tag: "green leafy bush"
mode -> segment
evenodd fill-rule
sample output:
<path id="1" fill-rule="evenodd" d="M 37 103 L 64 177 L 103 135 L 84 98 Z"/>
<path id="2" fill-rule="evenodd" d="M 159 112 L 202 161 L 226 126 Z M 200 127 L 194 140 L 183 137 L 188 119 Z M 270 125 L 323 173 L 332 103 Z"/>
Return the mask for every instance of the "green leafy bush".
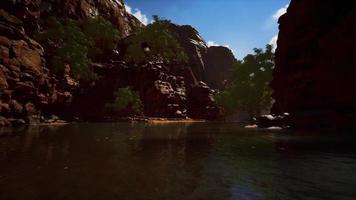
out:
<path id="1" fill-rule="evenodd" d="M 94 47 L 89 50 L 89 57 L 92 59 L 102 61 L 112 54 L 114 49 L 116 49 L 118 41 L 120 40 L 120 34 L 118 30 L 108 21 L 102 18 L 89 18 L 79 23 L 82 29 L 84 34 L 92 38 L 94 42 Z"/>
<path id="2" fill-rule="evenodd" d="M 261 49 L 254 49 L 255 54 L 246 56 L 242 61 L 237 61 L 234 66 L 232 81 L 228 85 L 226 89 L 216 95 L 216 99 L 219 104 L 223 106 L 228 113 L 226 114 L 231 114 L 237 111 L 244 111 L 253 116 L 259 115 L 262 111 L 270 109 L 272 102 L 272 96 L 271 98 L 272 91 L 269 84 L 272 79 L 272 73 L 274 66 L 274 54 L 272 50 L 273 49 L 271 45 L 267 45 L 265 52 Z"/>
<path id="3" fill-rule="evenodd" d="M 107 104 L 107 107 L 110 112 L 115 113 L 119 115 L 141 115 L 143 112 L 143 105 L 141 101 L 140 97 L 138 93 L 134 91 L 130 87 L 126 87 L 124 88 L 119 88 L 114 94 L 114 98 L 115 98 L 113 103 Z"/>
<path id="4" fill-rule="evenodd" d="M 169 20 L 162 20 L 155 16 L 154 17 L 154 22 L 148 25 L 144 28 L 140 30 L 135 34 L 127 38 L 124 42 L 127 47 L 126 53 L 124 57 L 124 60 L 130 63 L 143 63 L 151 61 L 155 61 L 162 62 L 167 64 L 176 63 L 186 63 L 188 59 L 183 49 L 180 45 L 178 41 L 176 36 L 169 30 L 170 22 Z"/>
<path id="5" fill-rule="evenodd" d="M 110 50 L 112 51 L 116 46 L 119 39 L 119 33 L 111 24 L 103 19 L 89 19 L 82 21 L 76 21 L 69 19 L 63 20 L 59 20 L 54 17 L 51 17 L 43 22 L 42 26 L 46 28 L 44 31 L 37 34 L 36 39 L 45 47 L 50 66 L 54 73 L 63 74 L 65 66 L 68 64 L 71 68 L 71 72 L 74 77 L 78 79 L 89 80 L 95 79 L 96 76 L 90 66 L 91 60 Z"/>

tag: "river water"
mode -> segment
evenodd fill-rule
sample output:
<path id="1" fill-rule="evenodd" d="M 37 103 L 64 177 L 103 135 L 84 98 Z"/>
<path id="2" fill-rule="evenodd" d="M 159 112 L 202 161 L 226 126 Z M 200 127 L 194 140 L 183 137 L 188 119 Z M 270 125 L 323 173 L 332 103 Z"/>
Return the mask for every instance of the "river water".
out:
<path id="1" fill-rule="evenodd" d="M 293 132 L 244 129 L 235 124 L 206 123 L 157 125 L 120 123 L 103 123 L 101 124 L 81 124 L 56 127 L 31 127 L 16 129 L 1 129 L 0 134 L 0 200 L 107 200 L 118 199 L 143 200 L 150 199 L 154 200 L 165 199 L 173 200 L 198 199 L 236 199 L 240 200 L 257 199 L 305 199 L 356 200 L 356 139 L 338 134 L 317 134 L 309 132 Z"/>

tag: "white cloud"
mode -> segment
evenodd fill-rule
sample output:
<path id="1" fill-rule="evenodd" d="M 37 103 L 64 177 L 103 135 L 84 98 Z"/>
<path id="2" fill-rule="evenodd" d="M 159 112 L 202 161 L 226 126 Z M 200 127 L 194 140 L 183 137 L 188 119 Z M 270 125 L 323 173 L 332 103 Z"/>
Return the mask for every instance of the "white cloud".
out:
<path id="1" fill-rule="evenodd" d="M 280 17 L 286 13 L 289 6 L 289 4 L 288 4 L 283 7 L 279 9 L 272 15 L 273 22 L 274 24 L 276 20 L 277 21 Z M 269 44 L 273 46 L 273 51 L 275 51 L 277 47 L 278 35 L 277 33 L 276 35 L 272 37 L 269 43 Z"/>
<path id="2" fill-rule="evenodd" d="M 217 43 L 216 43 L 213 41 L 208 41 L 207 44 L 208 47 L 215 46 L 221 46 L 229 48 L 231 47 L 228 45 L 221 45 Z"/>
<path id="3" fill-rule="evenodd" d="M 208 41 L 207 44 L 208 47 L 215 46 L 221 46 L 213 41 Z"/>
<path id="4" fill-rule="evenodd" d="M 125 3 L 125 8 L 128 13 L 132 14 L 132 8 L 126 4 Z"/>
<path id="5" fill-rule="evenodd" d="M 234 50 L 230 48 L 230 46 L 226 44 L 227 45 L 221 45 L 217 43 L 216 43 L 213 41 L 209 41 L 206 43 L 208 47 L 217 46 L 222 46 L 228 48 L 234 53 L 236 52 Z"/>
<path id="6" fill-rule="evenodd" d="M 125 3 L 125 7 L 126 11 L 134 16 L 145 25 L 147 25 L 149 20 L 148 19 L 146 15 L 142 13 L 139 9 L 135 8 L 134 10 L 129 6 L 126 4 Z"/>
<path id="7" fill-rule="evenodd" d="M 273 50 L 275 51 L 277 47 L 277 45 L 278 35 L 277 35 L 273 36 L 274 37 L 270 40 L 269 44 L 272 45 L 273 45 Z"/>
<path id="8" fill-rule="evenodd" d="M 286 5 L 275 12 L 272 17 L 274 20 L 277 20 L 283 15 L 287 12 L 287 8 L 289 7 L 289 4 Z"/>

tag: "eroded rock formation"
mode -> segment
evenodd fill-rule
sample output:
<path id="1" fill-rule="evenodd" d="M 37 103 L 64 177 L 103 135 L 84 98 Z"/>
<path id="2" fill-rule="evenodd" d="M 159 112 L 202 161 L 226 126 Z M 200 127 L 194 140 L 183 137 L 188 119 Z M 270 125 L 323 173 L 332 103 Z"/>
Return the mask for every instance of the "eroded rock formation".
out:
<path id="1" fill-rule="evenodd" d="M 130 35 L 134 29 L 139 28 L 144 26 L 137 18 L 127 12 L 125 8 L 124 0 L 53 0 L 42 0 L 43 14 L 55 12 L 59 17 L 67 17 L 75 19 L 81 19 L 83 18 L 100 16 L 105 18 L 117 27 L 122 36 L 126 36 Z"/>
<path id="2" fill-rule="evenodd" d="M 181 45 L 184 49 L 189 59 L 189 65 L 191 68 L 194 74 L 195 78 L 195 83 L 198 83 L 197 82 L 205 79 L 204 75 L 205 67 L 204 56 L 206 53 L 208 48 L 205 42 L 199 34 L 199 32 L 194 28 L 188 25 L 178 26 L 180 25 L 171 24 L 170 28 L 172 32 L 176 34 L 178 36 L 178 40 Z"/>
<path id="3" fill-rule="evenodd" d="M 208 85 L 213 88 L 216 89 L 220 89 L 220 90 L 224 89 L 226 82 L 231 78 L 233 65 L 236 61 L 236 59 L 233 54 L 231 50 L 229 48 L 221 46 L 211 46 L 213 47 L 209 47 L 204 59 L 206 64 L 205 75 L 206 80 Z"/>
<path id="4" fill-rule="evenodd" d="M 166 66 L 162 64 L 148 64 L 136 66 L 129 66 L 121 62 L 111 62 L 114 58 L 101 63 L 92 63 L 93 68 L 98 76 L 97 80 L 87 83 L 80 83 L 70 76 L 70 66 L 64 66 L 64 72 L 63 76 L 53 74 L 48 68 L 43 47 L 33 39 L 33 35 L 40 29 L 39 20 L 50 16 L 67 17 L 75 20 L 90 17 L 100 16 L 112 22 L 118 29 L 124 37 L 129 35 L 134 30 L 144 26 L 138 20 L 126 11 L 122 0 L 24 0 L 17 1 L 1 0 L 0 22 L 0 125 L 32 123 L 39 123 L 49 117 L 51 121 L 58 119 L 54 114 L 69 120 L 77 119 L 88 120 L 102 120 L 107 117 L 106 104 L 113 99 L 113 94 L 118 88 L 130 86 L 140 93 L 146 116 L 184 118 L 188 116 L 203 119 L 217 119 L 221 113 L 212 96 L 213 92 L 207 85 L 203 83 L 205 66 L 204 56 L 208 49 L 205 43 L 194 28 L 187 26 L 179 26 L 171 25 L 178 35 L 180 41 L 190 59 L 189 66 Z"/>
<path id="5" fill-rule="evenodd" d="M 176 34 L 181 45 L 183 47 L 189 58 L 189 65 L 194 75 L 194 82 L 196 85 L 200 81 L 206 82 L 209 86 L 215 89 L 224 89 L 224 83 L 229 77 L 233 64 L 236 60 L 231 50 L 228 48 L 220 46 L 216 46 L 208 47 L 206 43 L 200 35 L 198 31 L 194 28 L 188 25 L 183 25 L 183 26 L 172 24 L 170 28 L 172 32 Z"/>
<path id="6" fill-rule="evenodd" d="M 38 123 L 42 120 L 43 114 L 49 114 L 55 112 L 65 114 L 62 109 L 72 104 L 73 97 L 79 89 L 77 84 L 67 76 L 59 77 L 54 76 L 47 67 L 43 47 L 32 38 L 33 33 L 39 29 L 38 22 L 41 16 L 45 18 L 46 12 L 51 12 L 55 15 L 66 16 L 76 19 L 97 15 L 103 16 L 117 26 L 123 36 L 128 35 L 132 29 L 144 26 L 135 18 L 126 12 L 122 1 L 86 1 L 82 0 L 74 1 L 51 1 L 29 0 L 11 1 L 13 0 L 4 0 L 0 2 L 0 112 L 0 116 L 5 117 L 0 120 L 2 124 L 7 124 L 4 119 L 13 123 L 11 124 L 30 123 Z"/>
<path id="7" fill-rule="evenodd" d="M 356 86 L 355 82 L 356 70 L 356 62 L 355 58 L 356 50 L 356 1 L 308 0 L 292 0 L 287 13 L 279 19 L 280 31 L 278 42 L 278 47 L 276 53 L 276 66 L 273 76 L 274 78 L 271 85 L 274 91 L 273 96 L 276 101 L 273 107 L 273 113 L 279 113 L 287 112 L 291 114 L 289 121 L 292 126 L 299 127 L 340 127 L 355 124 L 356 120 Z"/>
<path id="8" fill-rule="evenodd" d="M 0 109 L 1 115 L 10 119 L 17 118 L 25 119 L 29 121 L 33 119 L 39 112 L 39 110 L 44 109 L 49 105 L 54 104 L 69 103 L 71 98 L 71 94 L 56 87 L 57 81 L 50 73 L 47 67 L 43 56 L 44 51 L 41 45 L 26 35 L 22 21 L 3 10 L 0 10 L 0 97 Z"/>
<path id="9" fill-rule="evenodd" d="M 94 121 L 100 120 L 104 118 L 109 117 L 105 105 L 113 99 L 113 91 L 116 91 L 118 88 L 128 86 L 139 92 L 144 108 L 144 112 L 146 116 L 155 117 L 178 118 L 184 118 L 188 117 L 198 119 L 209 119 L 213 120 L 222 117 L 221 109 L 217 106 L 213 97 L 213 91 L 205 84 L 201 82 L 197 84 L 189 84 L 189 77 L 182 76 L 171 70 L 174 67 L 161 64 L 146 64 L 138 66 L 128 66 L 123 63 L 117 63 L 115 64 L 106 64 L 105 68 L 98 68 L 97 71 L 99 78 L 91 87 L 85 88 L 87 91 L 77 96 L 69 109 L 70 116 L 76 116 L 82 119 Z"/>

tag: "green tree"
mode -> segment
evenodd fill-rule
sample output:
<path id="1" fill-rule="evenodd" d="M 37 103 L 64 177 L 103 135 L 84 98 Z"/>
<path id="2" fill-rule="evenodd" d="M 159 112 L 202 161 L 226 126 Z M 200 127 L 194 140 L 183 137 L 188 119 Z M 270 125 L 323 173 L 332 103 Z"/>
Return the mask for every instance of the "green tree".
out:
<path id="1" fill-rule="evenodd" d="M 169 27 L 171 23 L 169 20 L 162 20 L 157 16 L 153 16 L 154 22 L 150 24 L 125 40 L 124 43 L 128 46 L 124 58 L 124 60 L 130 63 L 143 63 L 151 61 L 155 61 L 162 62 L 167 64 L 176 63 L 187 63 L 187 57 L 183 49 L 180 45 L 175 34 L 170 31 Z"/>
<path id="2" fill-rule="evenodd" d="M 108 58 L 117 47 L 117 45 L 120 39 L 120 34 L 116 27 L 115 27 L 108 21 L 104 19 L 99 17 L 100 18 L 89 18 L 79 23 L 82 29 L 84 34 L 89 37 L 93 39 L 94 45 L 89 51 L 89 56 L 92 60 L 97 61 L 103 61 L 108 59 Z"/>
<path id="3" fill-rule="evenodd" d="M 53 72 L 59 74 L 63 74 L 66 63 L 71 67 L 71 72 L 74 77 L 78 79 L 87 80 L 95 79 L 96 76 L 90 66 L 91 60 L 110 50 L 112 51 L 116 46 L 119 39 L 118 31 L 108 22 L 100 18 L 98 19 L 89 19 L 82 21 L 77 21 L 69 19 L 63 20 L 59 20 L 54 17 L 51 17 L 44 21 L 42 25 L 45 29 L 44 31 L 37 34 L 36 39 L 45 47 L 50 66 Z"/>
<path id="4" fill-rule="evenodd" d="M 272 91 L 268 84 L 272 78 L 272 71 L 274 67 L 274 57 L 273 48 L 271 45 L 267 45 L 265 50 L 254 48 L 254 54 L 247 55 L 242 61 L 237 61 L 234 66 L 232 82 L 230 82 L 225 90 L 216 95 L 216 98 L 219 104 L 223 106 L 228 113 L 226 114 L 231 114 L 237 111 L 244 111 L 253 116 L 259 115 L 264 110 L 269 110 L 272 103 L 271 95 Z"/>
<path id="5" fill-rule="evenodd" d="M 119 88 L 114 94 L 114 102 L 109 104 L 106 106 L 111 113 L 113 113 L 124 116 L 125 115 L 139 115 L 143 113 L 143 105 L 140 98 L 139 94 L 137 92 L 133 91 L 131 87 L 127 87 L 123 88 Z"/>

